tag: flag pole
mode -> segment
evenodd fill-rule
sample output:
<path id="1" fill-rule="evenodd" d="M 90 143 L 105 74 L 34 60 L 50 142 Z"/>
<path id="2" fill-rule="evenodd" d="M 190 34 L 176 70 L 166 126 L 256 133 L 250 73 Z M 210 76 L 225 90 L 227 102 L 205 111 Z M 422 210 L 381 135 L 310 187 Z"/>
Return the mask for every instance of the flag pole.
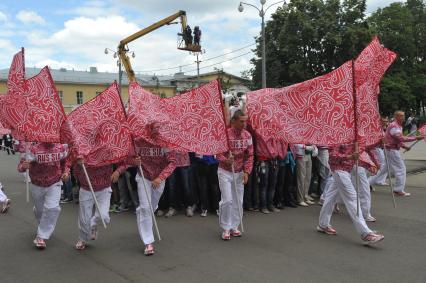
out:
<path id="1" fill-rule="evenodd" d="M 29 184 L 29 169 L 26 169 L 26 174 L 25 178 L 26 186 L 26 202 L 29 203 L 29 197 L 30 193 Z M 26 150 L 26 154 L 25 158 L 28 162 L 28 157 L 30 152 L 29 151 L 29 146 L 27 141 L 25 146 Z"/>
<path id="2" fill-rule="evenodd" d="M 393 186 L 391 176 L 390 167 L 389 165 L 387 152 L 385 143 L 383 143 L 383 148 L 385 159 L 386 164 L 388 173 L 388 177 L 389 185 L 390 188 L 393 201 L 393 205 L 395 209 L 396 207 L 396 202 L 395 197 L 393 191 Z"/>
<path id="3" fill-rule="evenodd" d="M 233 180 L 233 182 L 238 208 L 240 220 L 241 232 L 245 232 L 244 228 L 243 219 L 243 213 L 239 198 L 238 199 L 238 194 L 236 182 L 235 170 L 234 166 L 234 162 L 233 161 L 231 165 Z M 225 132 L 227 140 L 229 151 L 229 157 L 231 158 L 233 157 L 230 146 L 228 133 L 226 127 L 227 124 L 225 112 L 224 113 L 225 107 L 222 100 L 221 93 L 220 81 L 218 79 L 218 92 L 219 94 L 222 107 L 222 111 L 225 127 Z"/>
<path id="4" fill-rule="evenodd" d="M 416 141 L 412 144 L 410 145 L 408 149 L 405 149 L 403 153 L 405 153 L 410 150 L 411 150 L 411 148 L 415 146 L 419 141 L 420 141 L 422 140 L 418 140 Z"/>
<path id="5" fill-rule="evenodd" d="M 87 183 L 89 184 L 89 186 L 92 196 L 94 200 L 95 206 L 100 218 L 103 225 L 106 230 L 107 228 L 107 227 L 102 214 L 101 213 L 98 202 L 89 177 L 84 163 L 80 163 L 81 166 L 85 175 Z"/>
<path id="6" fill-rule="evenodd" d="M 142 178 L 142 182 L 144 187 L 145 194 L 150 208 L 151 214 L 156 231 L 158 238 L 159 241 L 161 241 L 161 238 L 157 222 L 155 216 L 151 201 L 151 199 L 148 194 L 148 190 L 146 185 L 145 178 L 143 172 L 142 167 L 139 163 L 138 167 Z M 133 138 L 132 139 L 133 141 Z M 134 144 L 134 141 L 133 142 Z M 136 147 L 135 148 L 136 150 Z"/>
<path id="7" fill-rule="evenodd" d="M 145 193 L 150 209 L 152 219 L 156 230 L 157 236 L 159 241 L 161 241 L 161 237 L 156 219 L 152 205 L 151 200 L 149 196 L 148 191 L 145 180 L 142 167 L 139 163 L 138 167 L 140 174 L 142 178 L 142 181 Z M 119 91 L 120 95 L 119 96 L 123 111 L 127 121 L 128 118 L 125 109 L 124 104 L 122 99 L 121 90 Z M 137 156 L 135 141 L 134 140 L 133 135 L 131 135 L 132 145 L 133 143 L 134 150 Z"/>
<path id="8" fill-rule="evenodd" d="M 356 92 L 355 71 L 355 62 L 356 61 L 352 60 L 352 77 L 353 95 L 354 117 L 355 139 L 354 145 L 355 149 L 356 158 L 355 171 L 356 194 L 357 210 L 357 217 L 359 217 L 360 200 L 359 195 L 359 177 L 358 173 L 359 161 L 359 145 L 358 140 L 357 113 L 358 109 L 357 108 L 357 97 Z"/>
<path id="9" fill-rule="evenodd" d="M 394 208 L 396 208 L 396 202 L 395 197 L 393 193 L 393 186 L 391 178 L 390 169 L 390 167 L 388 161 L 388 157 L 386 149 L 386 146 L 384 138 L 383 139 L 382 137 L 381 142 L 383 146 L 383 152 L 385 157 L 385 161 L 387 169 L 389 184 L 389 185 L 391 192 L 393 203 Z M 379 105 L 377 100 L 377 108 L 379 111 Z"/>

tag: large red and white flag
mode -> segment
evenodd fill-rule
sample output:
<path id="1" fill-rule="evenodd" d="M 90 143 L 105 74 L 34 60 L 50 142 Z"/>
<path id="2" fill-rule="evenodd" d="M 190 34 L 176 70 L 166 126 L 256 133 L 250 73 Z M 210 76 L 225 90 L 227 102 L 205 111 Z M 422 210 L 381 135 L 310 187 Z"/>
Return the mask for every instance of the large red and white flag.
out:
<path id="1" fill-rule="evenodd" d="M 8 79 L 7 84 L 7 95 L 1 95 L 0 102 L 0 121 L 7 127 L 12 129 L 18 135 L 23 136 L 23 134 L 17 133 L 19 125 L 22 123 L 23 113 L 25 112 L 26 106 L 24 94 L 25 90 L 25 76 L 24 53 L 24 49 L 14 55 L 9 71 Z"/>
<path id="2" fill-rule="evenodd" d="M 141 87 L 138 83 L 134 82 L 130 84 L 129 91 L 129 106 L 128 119 L 129 125 L 135 138 L 143 138 L 149 142 L 167 148 L 187 152 L 195 152 L 199 154 L 207 154 L 211 155 L 229 151 L 226 135 L 226 124 L 225 126 L 222 104 L 220 86 L 218 81 L 214 81 L 190 91 L 170 98 L 162 98 L 149 92 Z"/>
<path id="3" fill-rule="evenodd" d="M 380 82 L 386 71 L 397 57 L 395 53 L 387 49 L 380 44 L 379 40 L 376 36 L 372 41 L 359 55 L 355 61 L 355 82 L 357 102 L 357 127 L 359 136 L 363 136 L 366 140 L 366 145 L 371 145 L 380 141 L 384 136 L 384 134 L 381 126 L 380 115 L 378 104 L 379 86 Z"/>
<path id="4" fill-rule="evenodd" d="M 24 103 L 23 97 L 22 99 L 15 100 L 13 96 L 8 95 L 0 94 L 0 122 L 4 128 L 9 129 L 14 139 L 22 141 L 25 140 L 25 136 L 20 132 L 12 127 L 11 121 L 17 121 L 15 125 L 16 127 L 19 122 L 19 120 L 21 113 L 19 110 L 20 108 L 18 103 L 20 102 Z"/>
<path id="5" fill-rule="evenodd" d="M 24 93 L 25 77 L 25 65 L 24 54 L 24 50 L 22 47 L 21 51 L 14 55 L 9 71 L 7 84 L 8 94 L 9 95 L 21 95 L 21 97 Z"/>
<path id="6" fill-rule="evenodd" d="M 340 67 L 327 74 L 301 83 L 278 89 L 267 88 L 247 93 L 247 110 L 249 117 L 249 122 L 253 128 L 264 140 L 279 139 L 291 144 L 299 144 L 334 145 L 353 142 L 355 138 L 354 123 L 353 83 L 352 78 L 352 62 L 348 61 Z"/>
<path id="7" fill-rule="evenodd" d="M 60 142 L 60 128 L 64 121 L 66 116 L 48 67 L 46 66 L 35 76 L 25 81 L 25 93 L 26 107 L 20 124 L 17 131 L 24 133 L 27 141 L 49 142 L 58 143 Z"/>
<path id="8" fill-rule="evenodd" d="M 110 87 L 93 99 L 80 106 L 69 114 L 61 129 L 61 142 L 70 144 L 71 159 L 75 159 L 82 156 L 88 166 L 100 166 L 115 163 L 121 161 L 134 152 L 132 140 L 126 117 L 119 93 L 117 83 L 115 82 Z"/>
<path id="9" fill-rule="evenodd" d="M 14 56 L 9 72 L 7 85 L 8 89 L 7 95 L 3 97 L 0 102 L 0 120 L 12 129 L 12 133 L 16 138 L 23 139 L 27 141 L 50 142 L 56 143 L 60 141 L 60 136 L 59 131 L 62 124 L 65 119 L 65 114 L 59 97 L 55 87 L 48 67 L 43 68 L 38 75 L 26 80 L 25 75 L 24 48 Z"/>

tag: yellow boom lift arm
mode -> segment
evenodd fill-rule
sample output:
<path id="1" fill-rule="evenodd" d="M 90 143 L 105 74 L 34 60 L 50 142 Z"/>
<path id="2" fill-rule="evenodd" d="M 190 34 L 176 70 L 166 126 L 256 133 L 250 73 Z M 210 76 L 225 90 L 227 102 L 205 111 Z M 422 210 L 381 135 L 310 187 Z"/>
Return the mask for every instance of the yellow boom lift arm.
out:
<path id="1" fill-rule="evenodd" d="M 186 11 L 180 11 L 141 30 L 135 33 L 120 41 L 118 48 L 118 55 L 127 73 L 128 78 L 130 82 L 135 81 L 135 74 L 133 70 L 131 65 L 129 56 L 127 54 L 128 50 L 127 45 L 131 42 L 159 28 L 163 26 L 172 24 L 175 19 L 180 18 L 182 32 L 177 35 L 183 37 L 187 26 Z M 177 49 L 190 51 L 195 52 L 200 52 L 202 47 L 198 44 L 187 43 L 183 40 L 181 40 Z"/>

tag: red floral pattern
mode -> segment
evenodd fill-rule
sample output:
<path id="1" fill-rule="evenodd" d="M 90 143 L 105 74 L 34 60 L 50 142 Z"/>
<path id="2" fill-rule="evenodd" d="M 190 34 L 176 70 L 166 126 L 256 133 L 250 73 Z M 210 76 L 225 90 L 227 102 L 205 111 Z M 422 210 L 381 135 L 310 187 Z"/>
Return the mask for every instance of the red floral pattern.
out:
<path id="1" fill-rule="evenodd" d="M 183 94 L 177 95 L 170 98 L 162 98 L 149 92 L 144 89 L 136 82 L 131 83 L 129 89 L 130 100 L 128 121 L 134 135 L 138 138 L 143 138 L 151 143 L 159 146 L 184 152 L 195 152 L 200 154 L 211 155 L 223 152 L 228 151 L 228 145 L 226 139 L 226 126 L 224 121 L 221 98 L 221 94 L 218 81 L 214 81 Z"/>
<path id="2" fill-rule="evenodd" d="M 380 141 L 384 136 L 381 124 L 378 103 L 378 96 L 380 91 L 379 84 L 386 71 L 396 58 L 396 54 L 381 45 L 377 37 L 375 37 L 372 41 L 360 54 L 355 61 L 355 78 L 357 101 L 357 121 L 358 135 L 366 138 L 366 145 L 374 144 Z"/>
<path id="3" fill-rule="evenodd" d="M 71 148 L 71 159 L 74 160 L 78 157 L 83 157 L 87 166 L 100 166 L 119 162 L 134 153 L 130 131 L 126 121 L 126 116 L 121 101 L 118 90 L 117 83 L 113 83 L 110 87 L 93 99 L 80 106 L 69 114 L 61 129 L 61 138 L 63 142 L 70 144 Z"/>
<path id="4" fill-rule="evenodd" d="M 325 75 L 297 84 L 288 87 L 276 89 L 262 89 L 247 94 L 247 109 L 249 117 L 249 122 L 252 127 L 265 141 L 272 138 L 281 139 L 288 143 L 297 144 L 335 145 L 354 141 L 354 120 L 353 101 L 352 64 L 350 60 L 337 69 Z"/>

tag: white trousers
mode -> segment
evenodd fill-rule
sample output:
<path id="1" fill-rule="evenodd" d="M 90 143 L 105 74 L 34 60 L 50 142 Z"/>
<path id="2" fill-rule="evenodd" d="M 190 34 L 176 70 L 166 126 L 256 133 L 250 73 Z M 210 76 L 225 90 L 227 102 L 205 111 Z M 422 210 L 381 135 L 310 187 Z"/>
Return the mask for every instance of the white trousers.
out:
<path id="1" fill-rule="evenodd" d="M 298 157 L 296 161 L 297 167 L 296 166 L 297 184 L 297 201 L 300 202 L 304 202 L 306 201 L 306 197 L 308 193 L 311 180 L 312 172 L 312 161 L 311 156 L 307 156 L 303 157 Z"/>
<path id="2" fill-rule="evenodd" d="M 96 208 L 94 207 L 95 203 L 91 192 L 84 189 L 80 187 L 79 194 L 79 216 L 78 220 L 79 234 L 79 239 L 85 242 L 89 242 L 91 235 L 91 231 L 97 229 L 97 225 L 98 221 L 101 221 L 100 216 Z M 95 195 L 99 205 L 99 209 L 104 220 L 106 224 L 110 224 L 109 210 L 110 202 L 112 191 L 111 187 L 108 187 L 99 191 L 95 191 Z"/>
<path id="3" fill-rule="evenodd" d="M 333 175 L 331 174 L 323 181 L 324 185 L 321 197 L 319 198 L 322 200 L 324 200 L 326 195 L 329 190 L 333 185 L 334 184 Z"/>
<path id="4" fill-rule="evenodd" d="M 371 208 L 371 195 L 369 186 L 369 182 L 367 176 L 367 171 L 364 167 L 358 166 L 359 196 L 360 204 L 362 213 L 364 218 L 366 218 L 372 214 L 370 214 Z M 356 170 L 355 166 L 353 169 L 352 182 L 355 186 L 356 184 L 356 179 L 355 181 L 356 176 L 355 174 Z"/>
<path id="5" fill-rule="evenodd" d="M 136 210 L 138 230 L 141 238 L 145 245 L 153 243 L 155 241 L 153 231 L 153 221 L 151 212 L 148 200 L 150 200 L 154 211 L 157 209 L 160 198 L 164 190 L 165 182 L 164 180 L 157 189 L 152 186 L 152 182 L 147 179 L 142 178 L 138 173 L 135 179 L 137 183 L 138 187 L 139 206 Z M 143 180 L 145 182 L 148 195 L 148 199 L 144 187 Z"/>
<path id="6" fill-rule="evenodd" d="M 219 203 L 219 223 L 220 227 L 224 230 L 237 229 L 241 221 L 240 216 L 240 208 L 242 211 L 243 197 L 244 192 L 243 177 L 243 172 L 235 173 L 236 182 L 237 190 L 234 189 L 233 178 L 233 173 L 218 167 L 218 174 L 219 186 L 221 193 L 221 199 Z M 240 207 L 238 207 L 237 197 L 239 201 Z"/>
<path id="7" fill-rule="evenodd" d="M 40 187 L 32 184 L 31 189 L 31 193 L 34 204 L 34 208 L 33 208 L 36 219 L 38 223 L 37 237 L 44 239 L 49 239 L 55 228 L 61 209 L 59 203 L 61 195 L 62 180 L 48 187 Z"/>
<path id="8" fill-rule="evenodd" d="M 405 187 L 406 179 L 406 167 L 402 158 L 399 150 L 386 150 L 388 158 L 388 160 L 390 168 L 394 173 L 395 178 L 395 182 L 393 185 L 393 190 L 396 192 L 403 192 Z"/>
<path id="9" fill-rule="evenodd" d="M 380 167 L 376 175 L 370 176 L 368 179 L 370 185 L 374 185 L 376 184 L 380 185 L 384 185 L 386 181 L 388 171 L 387 170 L 386 160 L 385 158 L 383 149 L 379 148 L 376 148 L 375 150 L 378 157 L 380 163 Z"/>
<path id="10" fill-rule="evenodd" d="M 326 183 L 326 179 L 331 175 L 329 163 L 329 153 L 328 149 L 319 149 L 317 158 L 319 161 L 319 168 L 318 173 L 322 180 L 321 185 L 321 191 L 323 191 L 325 187 Z"/>
<path id="11" fill-rule="evenodd" d="M 319 220 L 319 225 L 322 227 L 326 227 L 330 226 L 331 217 L 333 213 L 334 205 L 336 203 L 338 196 L 342 199 L 350 217 L 354 225 L 357 232 L 362 236 L 372 232 L 368 227 L 361 212 L 358 217 L 356 216 L 357 206 L 356 196 L 356 192 L 354 187 L 351 181 L 351 173 L 344 171 L 338 170 L 333 173 L 333 184 L 327 192 L 325 196 L 325 200 L 320 213 Z"/>
<path id="12" fill-rule="evenodd" d="M 0 203 L 2 203 L 6 201 L 7 200 L 7 196 L 6 195 L 3 191 L 2 189 L 3 189 L 1 182 L 0 185 Z"/>

